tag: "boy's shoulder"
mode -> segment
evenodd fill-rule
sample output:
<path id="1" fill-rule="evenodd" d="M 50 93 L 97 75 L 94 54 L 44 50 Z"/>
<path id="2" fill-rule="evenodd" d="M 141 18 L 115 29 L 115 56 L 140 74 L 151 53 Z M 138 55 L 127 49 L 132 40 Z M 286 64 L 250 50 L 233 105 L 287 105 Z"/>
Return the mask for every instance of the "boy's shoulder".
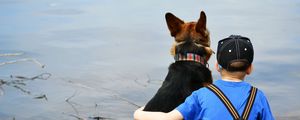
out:
<path id="1" fill-rule="evenodd" d="M 199 97 L 203 96 L 207 96 L 207 95 L 210 91 L 207 87 L 203 87 L 199 89 L 191 93 L 193 94 L 191 96 L 198 98 Z"/>
<path id="2" fill-rule="evenodd" d="M 261 100 L 266 101 L 267 101 L 267 97 L 261 89 L 257 88 L 257 93 L 256 97 Z"/>
<path id="3" fill-rule="evenodd" d="M 218 87 L 222 89 L 221 90 L 225 89 L 226 91 L 227 87 L 225 86 L 231 86 L 228 88 L 235 89 L 241 87 L 241 86 L 246 87 L 247 87 L 246 90 L 247 88 L 250 92 L 250 90 L 252 86 L 252 85 L 250 83 L 244 82 L 239 83 L 229 82 L 224 81 L 220 80 L 216 80 L 213 84 Z M 193 92 L 194 95 L 199 96 L 206 96 L 210 94 L 213 94 L 211 90 L 206 87 L 202 87 L 204 88 L 201 88 Z M 257 89 L 257 97 L 265 99 L 266 97 L 263 91 L 255 86 L 252 87 L 254 87 L 258 88 Z"/>
<path id="4" fill-rule="evenodd" d="M 253 86 L 249 83 L 245 82 L 230 82 L 221 80 L 217 80 L 212 84 L 217 87 L 222 91 L 226 93 L 225 94 L 229 91 L 233 92 L 231 91 L 235 90 L 240 91 L 241 89 L 241 94 L 246 92 L 250 92 L 252 86 L 253 87 L 257 88 L 257 95 L 261 97 L 265 97 L 265 96 L 264 92 L 255 86 Z M 202 95 L 206 95 L 207 93 L 211 94 L 212 92 L 209 88 L 205 87 L 199 89 L 194 92 L 196 94 Z M 243 91 L 245 92 L 242 92 Z"/>

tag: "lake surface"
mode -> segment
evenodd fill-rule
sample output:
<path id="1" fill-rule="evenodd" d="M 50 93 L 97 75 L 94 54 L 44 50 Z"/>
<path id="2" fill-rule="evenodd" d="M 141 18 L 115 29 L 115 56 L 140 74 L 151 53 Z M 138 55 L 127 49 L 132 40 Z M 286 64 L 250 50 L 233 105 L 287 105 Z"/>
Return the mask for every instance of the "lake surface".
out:
<path id="1" fill-rule="evenodd" d="M 280 120 L 292 120 L 300 119 L 300 93 L 299 89 L 300 83 L 300 46 L 300 0 L 259 0 L 245 1 L 225 0 L 221 1 L 213 0 L 194 0 L 190 1 L 174 0 L 155 1 L 145 0 L 130 0 L 126 1 L 106 0 L 0 0 L 0 54 L 15 53 L 21 54 L 13 56 L 0 56 L 0 63 L 23 59 L 25 62 L 19 62 L 11 64 L 0 65 L 0 79 L 7 81 L 15 81 L 17 76 L 33 77 L 43 73 L 50 73 L 51 77 L 46 80 L 37 79 L 26 81 L 26 85 L 20 85 L 24 90 L 30 91 L 30 95 L 11 85 L 1 85 L 0 108 L 0 120 L 7 120 L 68 120 L 75 120 L 79 117 L 86 119 L 97 116 L 116 120 L 131 120 L 133 112 L 139 106 L 145 105 L 148 100 L 152 97 L 160 86 L 166 75 L 168 66 L 173 60 L 169 52 L 173 40 L 167 28 L 164 17 L 165 12 L 170 12 L 187 21 L 193 21 L 198 19 L 201 10 L 205 11 L 207 16 L 207 25 L 211 33 L 212 48 L 216 51 L 217 41 L 232 34 L 240 34 L 251 39 L 255 48 L 254 73 L 245 80 L 264 91 L 269 100 L 272 111 L 276 118 Z M 215 55 L 209 61 L 214 79 L 221 78 L 213 67 L 215 60 Z M 27 61 L 23 58 L 33 59 L 46 66 L 42 68 L 37 62 Z M 47 99 L 39 97 L 46 95 Z"/>

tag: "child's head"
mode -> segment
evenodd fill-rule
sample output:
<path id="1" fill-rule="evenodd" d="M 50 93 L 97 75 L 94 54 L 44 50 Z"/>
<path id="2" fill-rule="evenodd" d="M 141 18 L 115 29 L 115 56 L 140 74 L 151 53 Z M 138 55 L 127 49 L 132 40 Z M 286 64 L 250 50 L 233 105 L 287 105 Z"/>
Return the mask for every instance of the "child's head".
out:
<path id="1" fill-rule="evenodd" d="M 232 35 L 227 38 L 223 39 L 218 42 L 217 59 L 217 65 L 218 69 L 221 73 L 221 75 L 227 74 L 240 78 L 244 78 L 245 74 L 250 74 L 252 69 L 252 65 L 254 52 L 252 44 L 249 38 L 238 35 Z"/>

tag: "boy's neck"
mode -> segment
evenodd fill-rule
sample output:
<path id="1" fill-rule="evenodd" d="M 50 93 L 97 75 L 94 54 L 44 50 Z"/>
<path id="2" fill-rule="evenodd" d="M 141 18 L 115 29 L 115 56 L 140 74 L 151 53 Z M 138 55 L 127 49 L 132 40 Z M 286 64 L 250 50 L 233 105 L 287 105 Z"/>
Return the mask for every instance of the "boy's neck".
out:
<path id="1" fill-rule="evenodd" d="M 232 82 L 242 82 L 244 80 L 236 78 L 228 77 L 223 76 L 222 79 L 222 80 Z"/>
<path id="2" fill-rule="evenodd" d="M 222 79 L 226 81 L 236 82 L 240 82 L 243 81 L 246 75 L 246 73 L 244 72 L 229 72 L 225 70 L 222 70 L 221 73 Z"/>

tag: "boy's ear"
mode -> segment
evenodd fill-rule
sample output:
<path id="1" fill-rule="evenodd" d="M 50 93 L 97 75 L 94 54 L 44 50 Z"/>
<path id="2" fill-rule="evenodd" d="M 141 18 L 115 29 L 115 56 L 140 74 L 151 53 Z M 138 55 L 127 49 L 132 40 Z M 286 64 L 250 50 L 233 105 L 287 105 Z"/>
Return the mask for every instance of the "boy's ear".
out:
<path id="1" fill-rule="evenodd" d="M 253 64 L 251 64 L 246 70 L 246 74 L 249 75 L 251 74 L 254 68 Z"/>
<path id="2" fill-rule="evenodd" d="M 174 15 L 171 13 L 167 13 L 166 12 L 165 17 L 168 27 L 169 31 L 171 32 L 171 36 L 175 37 L 177 33 L 179 33 L 181 29 L 182 24 L 184 24 L 184 20 L 183 22 L 182 20 L 178 18 Z"/>
<path id="3" fill-rule="evenodd" d="M 196 32 L 204 34 L 203 33 L 205 32 L 206 28 L 206 15 L 204 11 L 201 11 L 199 20 L 198 21 L 196 27 Z"/>

